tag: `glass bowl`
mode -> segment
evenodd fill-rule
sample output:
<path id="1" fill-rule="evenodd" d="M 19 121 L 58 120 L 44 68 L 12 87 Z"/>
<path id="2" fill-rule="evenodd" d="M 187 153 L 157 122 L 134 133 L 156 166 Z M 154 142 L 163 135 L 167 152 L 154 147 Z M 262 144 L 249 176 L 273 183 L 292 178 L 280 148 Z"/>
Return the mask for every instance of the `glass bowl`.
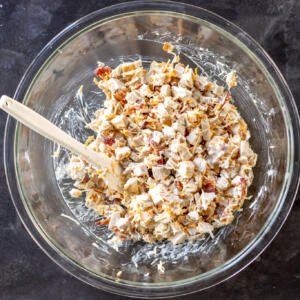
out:
<path id="1" fill-rule="evenodd" d="M 73 275 L 95 287 L 125 296 L 158 298 L 183 295 L 210 287 L 236 274 L 256 258 L 274 237 L 287 217 L 297 191 L 299 172 L 299 119 L 294 100 L 286 83 L 276 66 L 260 46 L 242 30 L 224 19 L 204 9 L 180 3 L 163 1 L 139 1 L 116 5 L 92 13 L 69 26 L 48 43 L 30 66 L 20 83 L 14 97 L 52 121 L 81 141 L 91 134 L 84 129 L 85 123 L 89 121 L 93 111 L 102 105 L 104 97 L 93 84 L 93 74 L 97 61 L 102 61 L 113 67 L 124 61 L 129 61 L 141 58 L 145 65 L 154 60 L 165 60 L 169 56 L 161 50 L 163 42 L 168 41 L 174 44 L 184 63 L 194 66 L 222 85 L 227 73 L 234 68 L 239 76 L 239 85 L 233 91 L 234 102 L 249 125 L 252 135 L 251 142 L 258 158 L 253 185 L 249 192 L 254 197 L 245 204 L 243 212 L 237 215 L 234 223 L 218 230 L 214 238 L 174 246 L 165 242 L 152 245 L 139 242 L 126 242 L 118 248 L 107 242 L 111 235 L 107 230 L 94 226 L 98 216 L 84 206 L 84 201 L 71 199 L 68 192 L 73 183 L 65 174 L 65 167 L 68 160 L 68 152 L 62 149 L 57 159 L 52 157 L 55 147 L 52 143 L 9 118 L 6 125 L 4 157 L 7 179 L 14 204 L 27 230 L 42 249 L 59 265 Z M 84 86 L 84 102 L 74 96 L 80 85 Z M 157 269 L 157 263 L 164 262 L 165 274 L 160 274 Z"/>

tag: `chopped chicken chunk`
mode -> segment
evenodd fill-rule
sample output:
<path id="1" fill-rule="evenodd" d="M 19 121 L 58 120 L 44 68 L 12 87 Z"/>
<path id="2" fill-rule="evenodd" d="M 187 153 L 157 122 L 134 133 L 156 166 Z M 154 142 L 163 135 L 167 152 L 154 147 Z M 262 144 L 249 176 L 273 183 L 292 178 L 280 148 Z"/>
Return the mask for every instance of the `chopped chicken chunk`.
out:
<path id="1" fill-rule="evenodd" d="M 121 115 L 118 116 L 116 116 L 113 120 L 112 118 L 111 122 L 116 129 L 125 129 L 127 125 L 127 122 L 126 117 L 125 117 Z"/>
<path id="2" fill-rule="evenodd" d="M 118 149 L 117 147 L 115 151 L 116 159 L 119 160 L 123 160 L 125 158 L 129 157 L 131 152 L 131 151 L 129 147 L 118 147 Z"/>
<path id="3" fill-rule="evenodd" d="M 194 162 L 188 161 L 182 161 L 184 162 L 180 162 L 178 166 L 178 173 L 180 177 L 185 178 L 191 178 L 193 176 L 195 167 L 193 163 Z"/>

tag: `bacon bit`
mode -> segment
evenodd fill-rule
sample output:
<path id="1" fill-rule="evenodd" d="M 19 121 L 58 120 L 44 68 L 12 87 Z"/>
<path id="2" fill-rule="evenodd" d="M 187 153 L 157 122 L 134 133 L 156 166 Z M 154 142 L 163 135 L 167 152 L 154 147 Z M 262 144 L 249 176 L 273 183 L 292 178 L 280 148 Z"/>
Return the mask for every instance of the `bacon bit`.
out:
<path id="1" fill-rule="evenodd" d="M 140 82 L 138 85 L 137 83 L 137 87 L 136 85 L 135 89 L 140 89 L 142 85 Z"/>
<path id="2" fill-rule="evenodd" d="M 181 181 L 176 181 L 176 186 L 178 190 L 182 191 L 183 187 L 183 185 Z"/>
<path id="3" fill-rule="evenodd" d="M 115 92 L 114 97 L 115 99 L 123 104 L 126 104 L 127 102 L 126 98 L 125 100 L 126 95 L 126 91 L 122 90 L 123 89 L 119 89 Z"/>
<path id="4" fill-rule="evenodd" d="M 109 223 L 109 219 L 102 219 L 100 220 L 95 222 L 96 225 L 108 225 Z"/>
<path id="5" fill-rule="evenodd" d="M 160 152 L 160 150 L 156 148 L 151 148 L 153 149 L 153 153 L 158 156 L 159 156 Z"/>
<path id="6" fill-rule="evenodd" d="M 87 175 L 85 175 L 84 179 L 80 182 L 83 183 L 83 184 L 88 182 L 90 179 L 91 178 Z"/>
<path id="7" fill-rule="evenodd" d="M 146 105 L 144 103 L 140 103 L 140 104 L 135 105 L 136 110 L 141 110 L 146 108 Z"/>
<path id="8" fill-rule="evenodd" d="M 164 164 L 165 163 L 163 158 L 161 158 L 156 162 L 159 164 Z"/>
<path id="9" fill-rule="evenodd" d="M 217 191 L 216 190 L 216 184 L 214 179 L 210 178 L 211 179 L 204 179 L 203 186 L 203 191 L 208 193 L 213 192 Z"/>
<path id="10" fill-rule="evenodd" d="M 241 180 L 242 190 L 242 194 L 244 198 L 247 194 L 247 183 L 246 179 L 242 177 Z"/>
<path id="11" fill-rule="evenodd" d="M 109 67 L 106 66 L 102 67 L 101 67 L 97 69 L 96 70 L 95 72 L 96 76 L 100 77 L 102 80 L 109 75 L 112 71 L 113 70 Z"/>
<path id="12" fill-rule="evenodd" d="M 159 93 L 160 93 L 161 87 L 159 86 L 154 86 L 154 91 L 158 92 Z"/>
<path id="13" fill-rule="evenodd" d="M 104 137 L 103 142 L 106 146 L 107 145 L 111 146 L 115 143 L 115 139 L 114 138 L 110 138 Z"/>
<path id="14" fill-rule="evenodd" d="M 141 129 L 146 129 L 148 126 L 149 122 L 145 121 L 144 121 L 141 126 Z"/>

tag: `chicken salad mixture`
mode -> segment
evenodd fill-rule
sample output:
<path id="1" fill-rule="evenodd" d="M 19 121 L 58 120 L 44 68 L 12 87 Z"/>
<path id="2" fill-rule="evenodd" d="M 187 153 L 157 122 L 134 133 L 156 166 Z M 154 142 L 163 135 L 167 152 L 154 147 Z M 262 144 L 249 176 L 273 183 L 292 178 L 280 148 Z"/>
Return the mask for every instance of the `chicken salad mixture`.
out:
<path id="1" fill-rule="evenodd" d="M 161 240 L 168 240 L 175 244 L 202 238 L 208 234 L 212 236 L 215 229 L 231 223 L 237 211 L 241 210 L 253 178 L 253 170 L 257 157 L 249 143 L 250 134 L 247 125 L 231 102 L 230 89 L 237 85 L 237 77 L 234 70 L 227 75 L 227 89 L 211 81 L 194 69 L 181 63 L 171 44 L 165 43 L 162 49 L 173 55 L 172 60 L 165 62 L 152 62 L 149 69 L 145 69 L 140 60 L 124 63 L 113 69 L 100 63 L 96 73 L 95 83 L 106 95 L 104 106 L 95 113 L 95 118 L 87 127 L 96 133 L 86 141 L 87 147 L 116 159 L 124 169 L 124 192 L 112 191 L 104 180 L 101 172 L 76 155 L 72 155 L 68 168 L 68 173 L 75 182 L 74 187 L 69 193 L 76 199 L 85 193 L 86 204 L 104 218 L 96 223 L 100 226 L 108 226 L 118 239 L 143 240 L 150 243 Z"/>

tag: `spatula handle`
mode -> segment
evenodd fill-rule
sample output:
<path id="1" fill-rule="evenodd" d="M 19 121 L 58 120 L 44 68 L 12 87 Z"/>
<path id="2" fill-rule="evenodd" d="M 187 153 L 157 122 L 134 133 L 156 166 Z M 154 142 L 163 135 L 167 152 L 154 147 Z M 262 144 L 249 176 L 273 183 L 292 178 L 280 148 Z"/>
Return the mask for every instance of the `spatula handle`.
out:
<path id="1" fill-rule="evenodd" d="M 0 100 L 0 108 L 2 109 L 17 120 L 34 131 L 54 142 L 59 144 L 70 150 L 76 154 L 80 156 L 87 161 L 97 168 L 107 171 L 118 173 L 120 169 L 116 167 L 117 165 L 114 161 L 103 153 L 99 153 L 90 149 L 85 145 L 79 142 L 56 126 L 48 120 L 33 110 L 19 102 L 5 95 L 3 95 Z"/>

